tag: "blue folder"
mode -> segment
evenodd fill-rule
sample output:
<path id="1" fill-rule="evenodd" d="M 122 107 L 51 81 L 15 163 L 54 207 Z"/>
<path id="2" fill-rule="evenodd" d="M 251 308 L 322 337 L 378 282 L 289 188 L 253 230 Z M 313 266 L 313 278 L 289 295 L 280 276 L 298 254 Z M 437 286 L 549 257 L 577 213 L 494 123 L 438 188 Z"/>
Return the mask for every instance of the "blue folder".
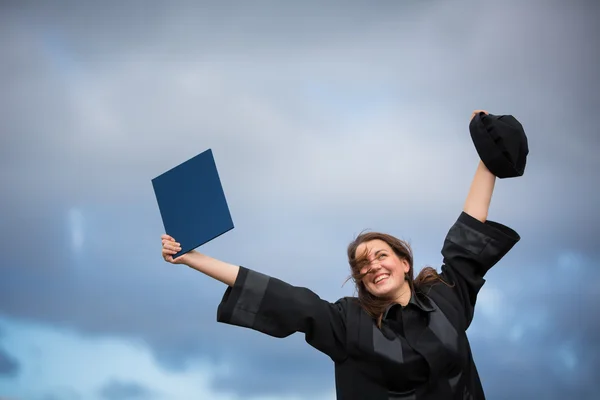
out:
<path id="1" fill-rule="evenodd" d="M 173 256 L 178 257 L 208 242 L 233 229 L 234 226 L 211 148 L 151 180 L 164 227 L 165 232 L 181 244 L 182 250 Z"/>

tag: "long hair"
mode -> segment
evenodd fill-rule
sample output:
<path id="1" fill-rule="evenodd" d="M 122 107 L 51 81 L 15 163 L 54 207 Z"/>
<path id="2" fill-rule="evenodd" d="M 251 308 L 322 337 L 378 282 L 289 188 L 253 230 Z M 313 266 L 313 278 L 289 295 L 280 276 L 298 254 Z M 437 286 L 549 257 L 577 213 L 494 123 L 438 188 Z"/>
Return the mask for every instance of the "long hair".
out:
<path id="1" fill-rule="evenodd" d="M 367 232 L 361 234 L 353 241 L 348 246 L 347 252 L 351 271 L 350 279 L 354 281 L 357 291 L 358 300 L 361 306 L 371 317 L 377 321 L 378 327 L 381 327 L 382 318 L 386 308 L 395 301 L 392 299 L 386 299 L 377 297 L 371 294 L 366 288 L 362 279 L 369 271 L 363 274 L 359 273 L 365 265 L 368 265 L 367 250 L 362 254 L 357 255 L 356 252 L 360 244 L 374 240 L 381 240 L 387 243 L 398 257 L 402 260 L 406 260 L 410 267 L 405 276 L 412 293 L 416 291 L 421 291 L 426 285 L 434 283 L 437 281 L 443 281 L 435 269 L 428 266 L 422 269 L 415 279 L 414 277 L 413 262 L 414 264 L 412 249 L 408 243 L 393 236 L 388 234 L 377 232 Z"/>

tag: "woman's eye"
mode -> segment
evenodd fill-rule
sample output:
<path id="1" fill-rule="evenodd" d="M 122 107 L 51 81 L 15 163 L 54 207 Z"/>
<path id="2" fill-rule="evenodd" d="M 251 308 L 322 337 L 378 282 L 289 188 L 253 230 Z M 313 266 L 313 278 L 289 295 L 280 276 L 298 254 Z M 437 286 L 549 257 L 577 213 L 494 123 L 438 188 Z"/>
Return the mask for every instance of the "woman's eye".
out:
<path id="1" fill-rule="evenodd" d="M 385 254 L 380 254 L 378 258 L 381 259 L 385 257 L 387 255 Z"/>

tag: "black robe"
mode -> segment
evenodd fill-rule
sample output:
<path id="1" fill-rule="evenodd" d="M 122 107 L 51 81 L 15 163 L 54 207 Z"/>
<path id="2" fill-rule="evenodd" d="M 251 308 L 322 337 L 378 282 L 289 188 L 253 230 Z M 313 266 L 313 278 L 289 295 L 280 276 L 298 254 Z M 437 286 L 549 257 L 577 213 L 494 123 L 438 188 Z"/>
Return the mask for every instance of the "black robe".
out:
<path id="1" fill-rule="evenodd" d="M 472 321 L 477 295 L 485 281 L 484 276 L 520 239 L 519 235 L 509 227 L 489 220 L 483 223 L 463 212 L 449 230 L 442 248 L 443 262 L 440 275 L 446 283 L 435 283 L 416 290 L 407 306 L 394 305 L 387 310 L 380 330 L 376 323 L 360 306 L 356 298 L 346 297 L 333 303 L 323 300 L 307 288 L 297 287 L 242 266 L 233 287 L 228 287 L 218 308 L 217 321 L 248 328 L 282 339 L 296 332 L 304 333 L 306 342 L 331 358 L 334 363 L 337 398 L 345 400 L 434 399 L 480 400 L 485 398 L 484 393 L 472 355 L 466 331 Z"/>

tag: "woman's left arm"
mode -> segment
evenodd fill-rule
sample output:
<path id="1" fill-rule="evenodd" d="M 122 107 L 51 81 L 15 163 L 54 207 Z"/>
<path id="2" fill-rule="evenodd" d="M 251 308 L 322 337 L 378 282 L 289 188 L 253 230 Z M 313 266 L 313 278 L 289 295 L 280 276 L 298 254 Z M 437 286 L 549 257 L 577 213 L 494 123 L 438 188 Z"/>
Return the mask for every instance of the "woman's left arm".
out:
<path id="1" fill-rule="evenodd" d="M 463 211 L 473 217 L 482 222 L 486 222 L 490 204 L 495 185 L 496 176 L 491 173 L 482 161 L 480 161 L 471 184 L 464 206 Z"/>
<path id="2" fill-rule="evenodd" d="M 449 230 L 444 242 L 442 253 L 444 259 L 441 275 L 445 281 L 453 284 L 454 290 L 448 291 L 444 289 L 445 285 L 440 285 L 440 289 L 446 293 L 449 299 L 455 299 L 457 308 L 462 309 L 464 313 L 464 325 L 466 329 L 471 322 L 478 293 L 485 281 L 484 277 L 489 269 L 502 259 L 520 239 L 519 233 L 502 224 L 488 220 L 488 213 L 495 184 L 496 176 L 491 173 L 482 161 L 480 161 L 464 204 L 463 212 Z M 478 112 L 486 112 L 477 110 L 473 116 Z"/>
<path id="3" fill-rule="evenodd" d="M 480 161 L 468 193 L 464 206 L 463 211 L 473 217 L 482 222 L 486 222 L 490 204 L 495 185 L 496 176 L 490 172 L 481 159 Z M 471 115 L 471 122 L 478 113 L 490 114 L 484 110 L 475 110 Z"/>

